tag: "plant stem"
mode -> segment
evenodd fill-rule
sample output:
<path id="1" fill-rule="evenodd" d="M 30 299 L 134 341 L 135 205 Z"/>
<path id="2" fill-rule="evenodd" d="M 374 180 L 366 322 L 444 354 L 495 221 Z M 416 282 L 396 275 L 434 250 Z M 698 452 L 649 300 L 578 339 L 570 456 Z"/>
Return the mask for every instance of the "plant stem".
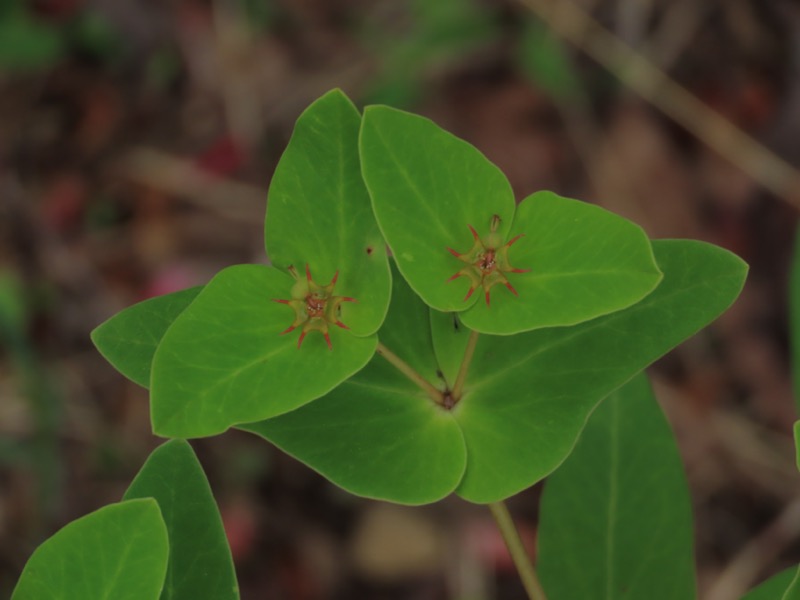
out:
<path id="1" fill-rule="evenodd" d="M 489 508 L 495 520 L 518 571 L 521 580 L 530 600 L 546 600 L 546 596 L 514 523 L 505 504 L 502 501 L 488 504 Z"/>
<path id="2" fill-rule="evenodd" d="M 444 398 L 442 393 L 418 373 L 409 365 L 380 342 L 378 342 L 376 351 L 409 379 L 417 385 L 436 403 L 440 405 L 444 405 Z"/>
<path id="3" fill-rule="evenodd" d="M 470 335 L 459 370 L 452 392 L 452 396 L 457 403 L 461 398 L 465 381 L 476 347 L 479 335 L 477 331 L 471 330 Z"/>

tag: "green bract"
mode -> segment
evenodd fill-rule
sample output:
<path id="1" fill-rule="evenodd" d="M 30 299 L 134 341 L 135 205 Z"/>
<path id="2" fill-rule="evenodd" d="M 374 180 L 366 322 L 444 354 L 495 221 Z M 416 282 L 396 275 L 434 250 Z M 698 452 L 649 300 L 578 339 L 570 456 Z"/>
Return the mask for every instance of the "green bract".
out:
<path id="1" fill-rule="evenodd" d="M 685 241 L 662 241 L 652 244 L 665 278 L 654 293 L 630 308 L 572 327 L 542 329 L 517 336 L 480 336 L 461 400 L 450 412 L 437 405 L 420 390 L 376 357 L 368 368 L 330 394 L 289 414 L 246 426 L 354 494 L 413 504 L 434 501 L 454 492 L 468 500 L 481 503 L 502 500 L 541 480 L 556 468 L 571 451 L 588 416 L 600 400 L 658 358 L 718 316 L 739 294 L 747 268 L 736 256 L 709 244 Z M 426 318 L 427 309 L 404 289 L 402 279 L 395 279 L 395 298 L 405 297 L 409 301 L 397 308 L 394 301 L 380 338 L 395 340 L 392 350 L 408 362 L 416 360 L 415 367 L 441 390 L 453 383 L 452 367 L 460 358 L 469 333 L 451 314 L 431 312 L 431 325 Z"/>
<path id="2" fill-rule="evenodd" d="M 357 140 L 361 121 L 358 111 L 340 91 L 330 92 L 310 106 L 302 115 L 272 180 L 265 230 L 272 266 L 242 265 L 223 269 L 201 292 L 189 291 L 137 305 L 96 329 L 93 339 L 110 361 L 138 383 L 150 384 L 152 425 L 156 434 L 171 437 L 197 437 L 221 433 L 229 427 L 285 413 L 325 394 L 365 366 L 374 353 L 379 328 L 387 311 L 391 282 L 385 247 L 371 212 L 369 197 L 360 176 Z M 166 322 L 174 323 L 164 332 Z"/>
<path id="3" fill-rule="evenodd" d="M 169 548 L 166 527 L 157 503 L 152 499 L 140 499 L 106 506 L 67 525 L 39 547 L 28 561 L 12 596 L 12 600 L 102 600 L 112 598 L 116 600 L 156 600 L 160 598 L 166 572 Z"/>
<path id="4" fill-rule="evenodd" d="M 428 305 L 439 311 L 462 311 L 462 321 L 477 332 L 506 335 L 538 328 L 576 324 L 632 305 L 650 293 L 662 279 L 647 237 L 637 225 L 597 207 L 542 191 L 527 198 L 515 209 L 514 195 L 505 176 L 474 147 L 444 131 L 427 119 L 386 107 L 376 106 L 365 109 L 360 141 L 363 174 L 371 196 L 375 216 L 405 278 Z"/>

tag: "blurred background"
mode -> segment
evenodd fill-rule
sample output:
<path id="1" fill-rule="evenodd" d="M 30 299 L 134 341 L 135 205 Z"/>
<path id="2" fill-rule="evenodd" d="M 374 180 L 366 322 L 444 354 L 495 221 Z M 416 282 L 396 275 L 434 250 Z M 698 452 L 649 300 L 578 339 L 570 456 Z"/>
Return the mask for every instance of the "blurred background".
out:
<path id="1" fill-rule="evenodd" d="M 1 0 L 0 5 L 0 597 L 7 597 L 32 549 L 65 523 L 119 498 L 158 440 L 150 434 L 147 393 L 118 374 L 93 350 L 88 333 L 113 313 L 139 300 L 202 283 L 225 265 L 265 261 L 262 227 L 269 180 L 299 113 L 324 91 L 340 86 L 360 106 L 378 101 L 422 113 L 478 147 L 507 174 L 519 199 L 542 188 L 597 203 L 640 223 L 652 237 L 688 237 L 710 241 L 736 252 L 752 265 L 748 285 L 731 311 L 650 369 L 659 398 L 676 432 L 692 492 L 701 598 L 734 598 L 758 581 L 800 559 L 800 490 L 789 429 L 796 416 L 792 383 L 789 287 L 800 187 L 793 165 L 800 162 L 800 2 L 784 0 L 561 0 L 555 13 L 549 0 Z M 244 599 L 512 599 L 525 597 L 487 510 L 453 498 L 432 506 L 412 509 L 354 498 L 261 441 L 239 431 L 194 443 L 215 491 L 233 550 Z M 508 502 L 529 543 L 535 540 L 539 486 Z"/>

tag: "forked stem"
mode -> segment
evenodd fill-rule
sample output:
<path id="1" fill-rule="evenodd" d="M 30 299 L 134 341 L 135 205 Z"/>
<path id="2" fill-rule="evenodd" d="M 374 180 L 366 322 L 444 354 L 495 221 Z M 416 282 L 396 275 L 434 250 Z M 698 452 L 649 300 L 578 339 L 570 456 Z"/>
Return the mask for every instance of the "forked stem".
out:
<path id="1" fill-rule="evenodd" d="M 494 518 L 516 567 L 523 585 L 530 600 L 547 600 L 543 589 L 534 568 L 508 510 L 503 501 L 487 504 Z"/>
<path id="2" fill-rule="evenodd" d="M 437 404 L 443 406 L 444 404 L 444 398 L 443 394 L 409 365 L 380 342 L 378 342 L 376 351 L 409 379 L 417 385 Z"/>
<path id="3" fill-rule="evenodd" d="M 479 335 L 481 335 L 473 329 L 470 334 L 464 354 L 452 392 L 453 399 L 457 402 L 461 399 L 463 389 L 472 359 L 473 358 Z"/>

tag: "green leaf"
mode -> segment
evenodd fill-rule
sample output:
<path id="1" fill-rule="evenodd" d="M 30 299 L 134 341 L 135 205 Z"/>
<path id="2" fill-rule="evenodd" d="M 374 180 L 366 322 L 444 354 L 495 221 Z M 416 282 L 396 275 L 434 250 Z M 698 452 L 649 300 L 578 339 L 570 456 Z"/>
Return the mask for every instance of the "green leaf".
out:
<path id="1" fill-rule="evenodd" d="M 152 359 L 158 345 L 167 329 L 201 291 L 202 285 L 143 301 L 121 311 L 100 325 L 91 332 L 91 338 L 100 353 L 121 373 L 130 380 L 146 388 L 150 386 L 150 375 Z"/>
<path id="2" fill-rule="evenodd" d="M 235 600 L 239 598 L 238 586 L 230 551 L 219 512 L 205 474 L 190 445 L 182 440 L 172 440 L 155 449 L 125 493 L 125 500 L 150 497 L 157 501 L 167 528 L 169 539 L 169 566 L 160 600 Z"/>
<path id="3" fill-rule="evenodd" d="M 649 240 L 638 226 L 601 208 L 545 192 L 532 195 L 515 210 L 513 193 L 504 175 L 472 146 L 448 133 L 427 119 L 381 106 L 366 108 L 361 134 L 362 168 L 378 223 L 396 259 L 400 272 L 425 302 L 438 311 L 463 311 L 463 322 L 479 332 L 506 335 L 543 327 L 570 325 L 628 307 L 654 290 L 661 276 L 653 258 Z"/>
<path id="4" fill-rule="evenodd" d="M 263 437 L 346 490 L 357 495 L 407 504 L 422 504 L 436 501 L 451 493 L 460 482 L 466 463 L 466 453 L 462 436 L 452 414 L 442 409 L 379 355 L 365 369 L 326 396 L 284 416 L 240 427 Z M 409 290 L 402 278 L 395 278 L 390 312 L 378 335 L 395 353 L 433 381 L 438 379 L 430 338 L 427 307 Z"/>
<path id="5" fill-rule="evenodd" d="M 236 424 L 253 422 L 290 411 L 325 394 L 365 366 L 374 353 L 377 336 L 359 338 L 338 327 L 330 327 L 331 350 L 319 331 L 311 331 L 298 349 L 298 335 L 280 335 L 295 320 L 291 307 L 272 300 L 289 298 L 295 280 L 275 268 L 256 265 L 238 265 L 219 272 L 168 329 L 155 353 L 152 369 L 151 411 L 154 433 L 169 437 L 198 437 L 218 434 Z"/>
<path id="6" fill-rule="evenodd" d="M 795 590 L 798 571 L 798 567 L 791 567 L 774 575 L 751 590 L 740 599 L 743 600 L 797 600 L 800 596 Z"/>
<path id="7" fill-rule="evenodd" d="M 328 282 L 339 272 L 336 290 L 338 295 L 356 298 L 359 302 L 342 304 L 342 319 L 356 336 L 364 336 L 376 333 L 387 312 L 391 284 L 385 244 L 373 216 L 369 197 L 361 176 L 358 148 L 358 139 L 361 117 L 349 99 L 339 90 L 333 90 L 314 102 L 298 119 L 291 139 L 278 165 L 269 188 L 265 235 L 269 256 L 274 266 L 285 269 L 291 266 L 302 273 L 307 263 L 316 281 Z"/>
<path id="8" fill-rule="evenodd" d="M 654 260 L 650 243 L 645 233 L 637 225 L 599 207 L 579 201 L 562 198 L 551 192 L 539 192 L 529 197 L 518 206 L 509 237 L 524 235 L 513 246 L 512 265 L 530 267 L 532 273 L 513 275 L 512 282 L 520 297 L 515 296 L 498 286 L 492 291 L 491 306 L 480 300 L 462 314 L 462 321 L 467 327 L 484 333 L 506 334 L 546 327 L 572 325 L 631 306 L 654 290 L 663 277 Z"/>
<path id="9" fill-rule="evenodd" d="M 468 249 L 471 239 L 468 225 L 472 225 L 483 235 L 487 234 L 494 214 L 501 218 L 497 233 L 504 236 L 510 228 L 514 211 L 514 196 L 506 177 L 474 147 L 441 129 L 428 119 L 383 106 L 372 106 L 365 109 L 361 132 L 360 147 L 363 173 L 379 226 L 391 248 L 399 269 L 412 288 L 430 306 L 441 311 L 464 310 L 478 299 L 474 296 L 465 303 L 463 286 L 444 284 L 457 269 L 457 261 L 446 249 Z"/>
<path id="10" fill-rule="evenodd" d="M 603 401 L 592 414 L 574 450 L 561 467 L 547 479 L 541 501 L 537 569 L 549 600 L 631 600 L 643 598 L 650 600 L 688 600 L 696 597 L 694 564 L 691 502 L 682 463 L 670 428 L 652 393 L 646 377 L 640 374 Z"/>
<path id="11" fill-rule="evenodd" d="M 40 546 L 28 560 L 11 600 L 105 600 L 159 600 L 167 568 L 169 548 L 166 528 L 157 504 L 152 498 L 109 505 L 68 524 Z"/>
<path id="12" fill-rule="evenodd" d="M 452 411 L 462 427 L 468 450 L 468 467 L 457 493 L 464 498 L 479 503 L 498 501 L 532 485 L 552 472 L 568 456 L 587 418 L 598 402 L 641 370 L 720 315 L 738 297 L 748 268 L 738 257 L 718 247 L 694 241 L 668 240 L 653 242 L 656 258 L 665 278 L 654 293 L 630 308 L 571 327 L 538 330 L 514 337 L 483 336 L 479 339 L 462 400 Z"/>

